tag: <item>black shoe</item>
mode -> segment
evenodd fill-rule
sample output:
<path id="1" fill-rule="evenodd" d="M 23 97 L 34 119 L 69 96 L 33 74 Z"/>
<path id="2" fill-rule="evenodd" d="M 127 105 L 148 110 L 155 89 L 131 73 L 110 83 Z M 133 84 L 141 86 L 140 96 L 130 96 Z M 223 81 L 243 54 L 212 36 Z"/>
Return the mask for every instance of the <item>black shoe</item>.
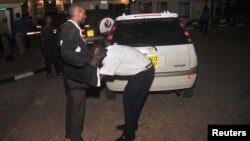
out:
<path id="1" fill-rule="evenodd" d="M 125 126 L 124 124 L 120 124 L 122 125 L 118 125 L 115 127 L 119 130 L 124 130 Z M 138 128 L 137 126 L 135 130 L 139 129 Z"/>
<path id="2" fill-rule="evenodd" d="M 115 140 L 116 141 L 132 141 L 136 138 L 135 137 L 131 137 L 129 138 L 122 135 L 122 136 Z"/>

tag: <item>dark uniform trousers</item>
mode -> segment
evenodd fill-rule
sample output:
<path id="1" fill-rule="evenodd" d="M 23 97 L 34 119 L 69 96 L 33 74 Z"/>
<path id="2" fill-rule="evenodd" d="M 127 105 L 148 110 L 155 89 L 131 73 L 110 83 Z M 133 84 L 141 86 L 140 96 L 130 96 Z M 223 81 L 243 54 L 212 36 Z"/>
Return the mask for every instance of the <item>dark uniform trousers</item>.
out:
<path id="1" fill-rule="evenodd" d="M 150 67 L 150 68 L 135 75 L 130 78 L 129 79 L 124 91 L 123 99 L 125 118 L 125 127 L 123 132 L 123 136 L 130 138 L 136 137 L 135 136 L 135 132 L 138 126 L 138 121 L 144 104 L 147 98 L 149 89 L 150 89 L 154 76 L 155 70 L 153 66 Z"/>
<path id="2" fill-rule="evenodd" d="M 52 48 L 48 48 L 46 51 L 45 57 L 46 69 L 47 74 L 52 73 L 51 63 L 52 65 L 52 62 L 54 66 L 57 73 L 60 73 L 61 72 L 61 68 L 60 61 L 59 52 L 57 48 L 55 47 L 50 47 Z"/>
<path id="3" fill-rule="evenodd" d="M 66 107 L 66 133 L 69 138 L 73 141 L 83 141 L 81 134 L 83 130 L 84 117 L 85 113 L 86 94 L 86 90 L 72 90 L 66 89 L 67 104 Z"/>

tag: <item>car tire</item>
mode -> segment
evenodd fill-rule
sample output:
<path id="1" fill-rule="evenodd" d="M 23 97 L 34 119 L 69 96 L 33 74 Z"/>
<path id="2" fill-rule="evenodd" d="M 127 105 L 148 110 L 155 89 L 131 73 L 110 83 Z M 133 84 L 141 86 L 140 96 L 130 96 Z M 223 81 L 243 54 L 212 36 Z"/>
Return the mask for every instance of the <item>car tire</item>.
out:
<path id="1" fill-rule="evenodd" d="M 105 88 L 105 93 L 106 97 L 108 100 L 112 100 L 116 99 L 116 93 L 112 91 L 111 91 L 107 88 Z"/>
<path id="2" fill-rule="evenodd" d="M 179 97 L 184 97 L 189 98 L 193 96 L 193 87 L 191 88 L 179 90 L 176 92 L 176 95 Z"/>

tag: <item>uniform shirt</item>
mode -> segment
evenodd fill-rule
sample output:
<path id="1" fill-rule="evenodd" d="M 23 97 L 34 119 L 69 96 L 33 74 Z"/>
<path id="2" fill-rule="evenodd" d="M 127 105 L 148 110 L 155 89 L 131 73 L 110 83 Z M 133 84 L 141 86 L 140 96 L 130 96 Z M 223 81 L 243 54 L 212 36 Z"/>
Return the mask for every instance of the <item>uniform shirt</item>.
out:
<path id="1" fill-rule="evenodd" d="M 125 76 L 129 76 L 134 75 L 142 71 L 146 70 L 146 66 L 148 66 L 151 62 L 149 59 L 140 52 L 137 50 L 131 47 L 119 45 L 113 45 L 108 47 L 107 48 L 107 55 L 104 59 L 102 63 L 103 65 L 100 69 L 100 74 L 114 76 L 114 75 Z"/>
<path id="2" fill-rule="evenodd" d="M 20 19 L 14 20 L 13 25 L 13 30 L 15 34 L 20 33 L 24 34 L 25 36 L 27 32 L 27 30 L 25 24 L 23 20 L 19 18 Z"/>
<path id="3" fill-rule="evenodd" d="M 41 29 L 41 34 L 42 40 L 44 44 L 44 47 L 47 49 L 52 48 L 56 48 L 56 41 L 55 34 L 54 34 L 52 26 L 46 25 Z"/>

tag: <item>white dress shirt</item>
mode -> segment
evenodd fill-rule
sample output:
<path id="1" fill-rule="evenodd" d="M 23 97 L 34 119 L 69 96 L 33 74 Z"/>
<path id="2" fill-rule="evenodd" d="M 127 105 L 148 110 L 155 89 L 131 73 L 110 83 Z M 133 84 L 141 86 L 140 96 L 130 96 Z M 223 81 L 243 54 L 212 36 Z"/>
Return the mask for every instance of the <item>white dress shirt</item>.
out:
<path id="1" fill-rule="evenodd" d="M 103 65 L 100 69 L 100 74 L 114 76 L 112 75 L 127 76 L 134 75 L 142 71 L 146 70 L 146 66 L 150 64 L 151 62 L 148 58 L 139 51 L 133 48 L 128 46 L 118 45 L 114 45 L 107 47 L 107 55 L 104 59 L 102 63 Z"/>

